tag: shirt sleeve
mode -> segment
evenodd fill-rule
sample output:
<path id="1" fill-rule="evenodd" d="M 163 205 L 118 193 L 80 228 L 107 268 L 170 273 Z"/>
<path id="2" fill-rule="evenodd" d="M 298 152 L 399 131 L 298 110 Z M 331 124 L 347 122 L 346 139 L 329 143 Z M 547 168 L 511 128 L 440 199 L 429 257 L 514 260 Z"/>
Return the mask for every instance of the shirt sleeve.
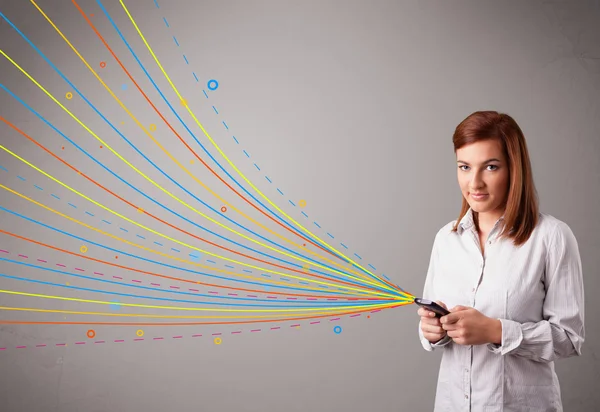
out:
<path id="1" fill-rule="evenodd" d="M 581 348 L 585 338 L 584 323 L 584 296 L 582 268 L 577 241 L 571 229 L 564 222 L 560 222 L 556 227 L 549 241 L 545 271 L 545 283 L 546 293 L 542 310 L 543 321 L 522 323 L 500 318 L 502 326 L 502 335 L 501 344 L 488 344 L 488 349 L 494 353 L 502 355 L 508 354 L 523 357 L 540 362 L 551 362 L 555 360 L 581 354 Z"/>
<path id="2" fill-rule="evenodd" d="M 438 260 L 439 253 L 437 248 L 439 231 L 434 240 L 428 270 L 426 277 L 423 293 L 423 298 L 431 300 L 437 300 L 434 295 L 432 287 L 436 270 L 439 265 Z M 434 343 L 429 342 L 423 335 L 421 328 L 421 323 L 419 320 L 418 331 L 420 341 L 424 349 L 431 352 L 436 348 L 445 346 L 452 342 L 452 339 L 447 335 L 439 341 Z"/>

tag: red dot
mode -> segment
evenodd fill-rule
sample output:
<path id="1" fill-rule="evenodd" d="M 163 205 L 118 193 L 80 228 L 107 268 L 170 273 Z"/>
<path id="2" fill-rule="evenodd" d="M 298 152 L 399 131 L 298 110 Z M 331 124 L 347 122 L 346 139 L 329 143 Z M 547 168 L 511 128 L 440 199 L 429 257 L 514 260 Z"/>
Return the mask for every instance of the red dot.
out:
<path id="1" fill-rule="evenodd" d="M 106 67 L 106 63 L 102 61 L 101 63 L 100 61 L 100 66 L 101 68 L 105 68 Z"/>
<path id="2" fill-rule="evenodd" d="M 224 212 L 228 211 L 227 210 L 227 209 L 224 205 L 222 208 L 221 206 L 221 211 Z"/>
<path id="3" fill-rule="evenodd" d="M 64 150 L 64 146 L 62 146 L 62 150 Z"/>
<path id="4" fill-rule="evenodd" d="M 101 144 L 100 148 L 102 149 L 103 147 Z"/>
<path id="5" fill-rule="evenodd" d="M 115 256 L 115 259 L 118 259 L 118 256 Z"/>

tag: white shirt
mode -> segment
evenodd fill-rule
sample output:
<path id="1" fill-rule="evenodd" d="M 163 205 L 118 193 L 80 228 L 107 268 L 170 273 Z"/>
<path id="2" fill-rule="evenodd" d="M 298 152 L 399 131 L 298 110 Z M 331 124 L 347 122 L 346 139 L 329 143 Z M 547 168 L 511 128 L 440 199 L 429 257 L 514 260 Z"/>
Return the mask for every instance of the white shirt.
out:
<path id="1" fill-rule="evenodd" d="M 423 346 L 428 352 L 438 348 L 443 351 L 436 392 L 435 411 L 562 411 L 560 387 L 554 368 L 554 360 L 581 354 L 581 347 L 584 340 L 584 295 L 581 263 L 577 241 L 568 225 L 549 215 L 540 213 L 538 223 L 527 242 L 516 248 L 509 239 L 495 239 L 501 230 L 502 216 L 490 232 L 482 254 L 474 224 L 472 209 L 461 220 L 457 233 L 451 231 L 455 221 L 449 223 L 436 233 L 423 293 L 423 298 L 442 301 L 450 308 L 459 305 L 474 307 L 486 316 L 500 320 L 502 325 L 502 345 L 489 344 L 472 346 L 459 345 L 447 336 L 433 345 L 424 338 L 419 325 L 419 335 Z"/>

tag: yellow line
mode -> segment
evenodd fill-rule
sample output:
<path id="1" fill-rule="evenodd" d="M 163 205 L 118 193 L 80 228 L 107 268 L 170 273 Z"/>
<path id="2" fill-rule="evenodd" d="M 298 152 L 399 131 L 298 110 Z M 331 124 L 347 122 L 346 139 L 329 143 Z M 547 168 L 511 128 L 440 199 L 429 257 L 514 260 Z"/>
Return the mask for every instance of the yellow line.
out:
<path id="1" fill-rule="evenodd" d="M 275 204 L 256 187 L 252 183 L 229 159 L 212 138 L 191 110 L 186 104 L 186 108 L 198 126 L 200 127 L 204 134 L 223 157 L 229 164 L 258 194 L 287 218 L 299 227 L 306 233 L 326 246 L 331 250 L 342 256 L 350 262 L 376 278 L 381 279 L 377 276 L 340 252 L 312 233 L 297 222 L 293 218 L 289 216 Z M 183 98 L 178 90 L 173 83 L 148 43 L 142 33 L 132 16 L 122 0 L 119 0 L 123 8 L 127 14 L 135 28 L 141 38 L 165 77 L 180 100 Z M 408 296 L 408 295 L 400 291 L 395 291 L 398 293 Z M 394 290 L 386 286 L 384 287 L 392 292 Z"/>
<path id="2" fill-rule="evenodd" d="M 326 311 L 323 313 L 328 313 L 335 310 L 339 311 L 341 307 L 327 308 L 310 308 L 288 309 L 221 309 L 195 308 L 172 306 L 165 306 L 124 303 L 118 302 L 119 306 L 135 307 L 161 309 L 174 310 L 192 311 L 231 312 L 294 312 L 305 311 L 309 312 L 318 311 Z M 92 303 L 110 305 L 115 305 L 114 302 L 73 298 L 61 296 L 39 294 L 4 290 L 0 290 L 1 293 L 31 297 L 36 297 L 50 299 L 88 303 Z M 344 306 L 343 309 L 365 309 L 367 308 L 374 309 L 382 308 L 399 304 L 396 302 L 392 303 L 384 304 L 352 306 Z"/>
<path id="3" fill-rule="evenodd" d="M 224 319 L 271 318 L 281 318 L 301 316 L 303 314 L 286 314 L 266 315 L 244 316 L 195 316 L 183 315 L 179 316 L 169 315 L 156 315 L 134 314 L 122 314 L 102 312 L 88 312 L 64 310 L 55 310 L 32 308 L 26 308 L 6 307 L 0 306 L 0 310 L 20 311 L 31 312 L 58 313 L 66 314 L 85 315 L 114 316 L 112 317 L 131 317 L 154 318 L 165 318 L 174 319 L 178 318 L 187 319 Z M 324 313 L 311 313 L 310 316 L 321 315 L 325 315 L 330 314 L 332 317 L 336 314 Z"/>
<path id="4" fill-rule="evenodd" d="M 61 213 L 5 186 L 0 183 L 0 187 L 29 201 L 83 226 L 91 229 L 110 237 L 139 248 L 167 257 L 184 262 L 188 261 L 139 245 L 93 227 Z M 326 285 L 341 289 L 352 290 L 375 295 L 387 297 L 397 298 L 396 296 L 358 289 L 308 279 L 265 269 L 260 269 L 263 271 L 298 279 Z M 20 157 L 4 147 L 0 145 L 1 148 L 39 172 L 97 205 L 110 211 L 109 209 L 71 188 Z M 261 281 L 270 280 L 268 279 L 253 277 L 222 270 L 199 264 L 191 263 L 197 266 L 207 268 L 226 273 Z M 202 250 L 178 241 L 154 231 L 150 229 L 149 230 L 156 234 L 195 250 Z M 225 258 L 226 260 L 246 266 L 254 268 L 254 266 L 245 264 L 231 259 Z M 289 286 L 288 283 L 272 281 L 272 283 Z M 313 291 L 327 292 L 321 289 L 310 289 Z M 122 216 L 115 212 L 114 212 L 118 216 Z M 298 285 L 300 287 L 305 288 L 304 286 Z M 123 218 L 129 221 L 125 216 Z M 136 225 L 138 224 L 132 221 Z M 138 225 L 144 228 L 144 226 Z"/>
<path id="5" fill-rule="evenodd" d="M 207 186 L 192 173 L 182 164 L 154 138 L 151 134 L 128 109 L 105 83 L 97 73 L 54 23 L 35 2 L 34 0 L 30 0 L 31 2 L 46 19 L 83 62 L 92 73 L 104 87 L 133 120 L 152 141 L 174 162 L 190 176 L 194 180 L 210 193 L 222 202 L 228 205 L 231 209 L 236 211 L 244 217 L 275 236 L 290 244 L 302 249 L 300 245 L 280 235 L 244 213 L 221 197 Z M 283 251 L 266 245 L 259 241 L 246 236 L 216 221 L 201 213 L 201 216 L 208 219 L 212 222 L 255 243 L 289 257 L 323 269 L 348 276 L 351 278 L 356 279 L 345 272 L 340 272 L 322 265 L 314 263 Z M 307 253 L 322 259 L 338 267 L 343 268 L 341 264 L 306 249 Z M 364 274 L 351 270 L 351 271 L 367 281 L 369 280 Z"/>

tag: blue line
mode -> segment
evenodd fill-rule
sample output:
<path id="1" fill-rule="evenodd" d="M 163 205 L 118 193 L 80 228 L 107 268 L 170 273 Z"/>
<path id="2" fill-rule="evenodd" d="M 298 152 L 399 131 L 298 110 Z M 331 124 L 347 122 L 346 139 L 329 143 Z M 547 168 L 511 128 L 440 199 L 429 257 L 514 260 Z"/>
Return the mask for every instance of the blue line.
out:
<path id="1" fill-rule="evenodd" d="M 265 178 L 270 182 L 268 183 L 272 183 L 271 179 L 269 177 L 265 175 Z"/>
<path id="2" fill-rule="evenodd" d="M 2 169 L 7 172 L 8 172 L 8 169 L 7 169 L 1 165 L 0 164 L 0 169 Z"/>
<path id="3" fill-rule="evenodd" d="M 199 80 L 195 72 L 193 72 L 193 74 L 196 80 L 196 82 L 199 82 Z"/>
<path id="4" fill-rule="evenodd" d="M 370 266 L 373 270 L 377 270 L 372 264 L 368 264 L 368 266 Z"/>
<path id="5" fill-rule="evenodd" d="M 245 149 L 244 151 L 243 149 L 243 153 L 249 158 L 250 158 L 250 156 Z"/>
<path id="6" fill-rule="evenodd" d="M 163 19 L 165 23 L 167 28 L 169 28 L 170 27 L 165 17 L 163 17 Z"/>
<path id="7" fill-rule="evenodd" d="M 224 302 L 217 302 L 190 300 L 175 299 L 129 294 L 74 286 L 8 275 L 0 272 L 0 277 L 28 282 L 60 287 L 70 289 L 81 290 L 104 294 L 163 301 L 220 306 L 225 306 L 270 307 L 276 308 L 280 307 L 291 308 L 296 307 L 292 305 L 261 305 L 240 303 Z M 35 265 L 29 263 L 7 259 L 0 257 L 0 261 L 5 261 L 21 265 L 74 277 L 96 281 L 130 288 L 150 290 L 156 292 L 156 288 L 146 286 L 129 284 L 77 274 L 56 269 Z M 168 293 L 201 297 L 225 299 L 241 301 L 249 301 L 272 302 L 274 300 L 214 295 L 178 291 L 167 289 L 165 290 L 157 290 L 163 293 Z M 345 302 L 336 302 L 334 305 L 330 302 L 319 302 L 316 307 L 341 306 L 349 306 L 357 301 Z M 307 301 L 294 301 L 294 303 L 307 304 L 315 305 L 315 302 Z M 369 303 L 359 302 L 359 306 L 374 305 L 371 300 Z M 282 301 L 282 303 L 289 303 L 289 301 Z"/>
<path id="8" fill-rule="evenodd" d="M 243 187 L 226 171 L 206 149 L 189 129 L 165 97 L 139 60 L 106 10 L 100 1 L 101 0 L 97 0 L 97 2 L 117 32 L 149 79 L 175 115 L 194 139 L 211 158 L 231 179 L 235 181 L 237 185 L 268 211 L 294 230 L 298 231 L 286 221 L 269 209 L 261 202 L 257 199 Z M 160 170 L 164 174 L 161 169 L 156 166 L 121 134 L 82 94 L 34 44 L 4 15 L 1 11 L 0 14 L 26 41 L 43 57 L 66 82 L 70 84 L 83 99 L 123 138 L 148 161 Z M 374 279 L 378 278 L 364 271 Z M 319 239 L 314 239 L 315 243 L 320 243 Z M 314 262 L 311 258 L 305 257 L 305 258 Z M 237 224 L 230 219 L 227 219 L 231 222 Z M 271 243 L 276 244 L 269 240 L 265 239 Z M 253 232 L 255 235 L 264 238 Z M 2 87 L 9 91 L 3 85 Z M 175 183 L 181 187 L 176 181 Z M 298 255 L 296 252 L 291 252 Z M 71 141 L 72 145 L 75 143 Z M 190 192 L 186 190 L 187 194 Z M 278 246 L 283 248 L 280 244 Z M 277 260 L 281 259 L 273 258 Z M 55 130 L 57 129 L 52 126 Z M 192 195 L 193 197 L 198 198 Z"/>
<path id="9" fill-rule="evenodd" d="M 159 6 L 157 2 L 157 0 L 154 0 L 154 2 L 157 8 L 159 8 Z"/>
<path id="10" fill-rule="evenodd" d="M 205 90 L 203 88 L 203 92 L 206 98 L 208 99 L 208 96 Z"/>
<path id="11" fill-rule="evenodd" d="M 224 120 L 223 122 L 222 122 L 226 129 L 229 130 L 229 128 L 225 122 Z"/>
<path id="12" fill-rule="evenodd" d="M 187 65 L 188 64 L 189 66 L 189 62 L 186 56 L 185 55 L 184 53 L 183 56 L 183 57 Z"/>
<path id="13" fill-rule="evenodd" d="M 327 235 L 329 235 L 333 240 L 334 238 L 334 236 L 332 235 L 328 232 L 327 231 Z"/>
<path id="14" fill-rule="evenodd" d="M 344 248 L 348 249 L 348 248 L 345 244 L 341 243 L 340 243 Z"/>
<path id="15" fill-rule="evenodd" d="M 18 175 L 16 176 L 23 181 L 26 181 L 26 179 Z"/>
<path id="16" fill-rule="evenodd" d="M 260 168 L 259 167 L 255 162 L 254 165 L 257 169 L 259 172 L 260 170 Z"/>
<path id="17" fill-rule="evenodd" d="M 246 269 L 242 269 L 243 272 L 252 273 L 252 271 Z"/>
<path id="18" fill-rule="evenodd" d="M 33 184 L 35 185 L 33 186 L 39 190 L 43 191 L 43 189 L 37 185 Z"/>
<path id="19" fill-rule="evenodd" d="M 233 281 L 255 285 L 263 285 L 265 284 L 250 281 L 234 279 L 197 271 L 164 263 L 149 259 L 104 245 L 59 229 L 35 220 L 8 209 L 0 205 L 0 210 L 2 210 L 26 220 L 81 241 L 119 254 L 125 256 L 127 256 L 147 262 L 158 265 L 190 273 L 202 275 L 213 278 L 229 281 Z M 305 291 L 305 289 L 288 286 L 284 286 L 272 285 L 272 287 Z M 333 294 L 337 292 L 329 292 Z"/>
<path id="20" fill-rule="evenodd" d="M 239 144 L 239 143 L 238 139 L 234 136 L 232 136 L 236 143 Z"/>
<path id="21" fill-rule="evenodd" d="M 120 227 L 120 231 L 121 230 L 128 233 L 129 231 L 127 229 Z"/>
<path id="22" fill-rule="evenodd" d="M 176 38 L 175 37 L 174 35 L 173 38 L 177 46 L 179 46 L 179 44 Z"/>
<path id="23" fill-rule="evenodd" d="M 162 247 L 164 246 L 164 245 L 156 241 L 153 242 L 153 243 L 158 245 Z"/>
<path id="24" fill-rule="evenodd" d="M 112 225 L 112 223 L 108 221 L 103 219 L 102 222 L 104 222 L 110 225 L 111 223 Z"/>
<path id="25" fill-rule="evenodd" d="M 137 234 L 135 235 L 140 238 L 145 240 L 146 238 L 141 235 Z"/>
<path id="26" fill-rule="evenodd" d="M 214 105 L 212 107 L 216 114 L 219 114 L 217 110 Z"/>
<path id="27" fill-rule="evenodd" d="M 288 200 L 288 201 L 291 205 L 296 206 L 291 200 Z"/>
<path id="28" fill-rule="evenodd" d="M 283 196 L 284 196 L 283 192 L 278 188 L 277 187 L 277 191 Z"/>
<path id="29" fill-rule="evenodd" d="M 91 213 L 87 211 L 85 211 L 85 213 L 93 217 L 94 217 L 94 214 Z"/>
<path id="30" fill-rule="evenodd" d="M 354 253 L 355 256 L 362 260 L 362 256 L 361 258 L 357 253 Z"/>
<path id="31" fill-rule="evenodd" d="M 51 194 L 51 196 L 59 200 L 61 200 L 57 195 L 53 194 Z"/>
<path id="32" fill-rule="evenodd" d="M 68 205 L 74 208 L 76 208 L 78 207 L 73 204 L 69 202 L 67 202 Z"/>
<path id="33" fill-rule="evenodd" d="M 321 228 L 321 227 L 316 221 L 312 222 L 319 228 Z"/>
<path id="34" fill-rule="evenodd" d="M 180 251 L 180 250 L 173 248 L 170 249 L 172 250 L 179 253 Z"/>
<path id="35" fill-rule="evenodd" d="M 304 211 L 300 212 L 307 218 L 308 218 L 308 216 Z"/>
<path id="36" fill-rule="evenodd" d="M 234 269 L 234 266 L 228 265 L 227 264 L 223 266 L 225 266 L 225 267 Z"/>

